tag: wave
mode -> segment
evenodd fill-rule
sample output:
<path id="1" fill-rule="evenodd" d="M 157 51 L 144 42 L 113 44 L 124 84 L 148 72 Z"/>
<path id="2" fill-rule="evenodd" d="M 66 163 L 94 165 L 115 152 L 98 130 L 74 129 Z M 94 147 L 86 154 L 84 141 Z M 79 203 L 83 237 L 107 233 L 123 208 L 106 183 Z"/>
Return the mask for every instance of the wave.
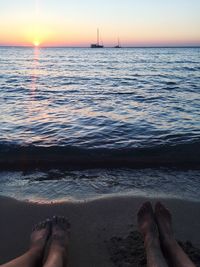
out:
<path id="1" fill-rule="evenodd" d="M 128 148 L 114 149 L 102 148 L 97 149 L 93 148 L 82 148 L 70 146 L 53 146 L 49 147 L 39 146 L 25 146 L 6 144 L 0 144 L 0 170 L 13 170 L 34 169 L 36 168 L 41 169 L 64 168 L 68 169 L 81 168 L 124 168 L 122 167 L 135 168 L 174 167 L 200 169 L 200 141 L 189 143 L 190 144 L 167 145 L 157 146 L 146 148 L 134 148 L 126 149 Z"/>

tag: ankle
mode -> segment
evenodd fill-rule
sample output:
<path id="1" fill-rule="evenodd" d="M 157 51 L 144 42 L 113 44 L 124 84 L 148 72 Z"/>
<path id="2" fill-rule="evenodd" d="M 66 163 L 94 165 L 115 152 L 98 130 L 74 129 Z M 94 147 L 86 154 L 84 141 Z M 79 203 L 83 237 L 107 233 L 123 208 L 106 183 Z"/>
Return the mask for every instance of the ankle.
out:
<path id="1" fill-rule="evenodd" d="M 53 244 L 51 244 L 51 251 L 53 251 L 57 254 L 60 254 L 65 256 L 67 253 L 67 248 L 66 248 L 63 246 L 59 244 L 55 243 Z"/>
<path id="2" fill-rule="evenodd" d="M 27 252 L 29 256 L 33 258 L 37 261 L 38 261 L 42 260 L 44 252 L 44 249 L 42 249 L 39 247 L 33 246 L 35 247 L 31 247 L 28 252 Z"/>
<path id="3" fill-rule="evenodd" d="M 156 247 L 160 246 L 159 238 L 157 236 L 149 234 L 149 235 L 147 234 L 144 239 L 144 245 L 146 249 L 150 247 Z"/>
<path id="4" fill-rule="evenodd" d="M 176 248 L 178 244 L 176 240 L 173 236 L 168 236 L 170 237 L 167 237 L 163 239 L 162 240 L 162 244 L 165 249 L 166 251 L 167 249 L 167 251 L 171 249 L 175 249 Z"/>
<path id="5" fill-rule="evenodd" d="M 58 244 L 52 244 L 49 252 L 49 255 L 51 255 L 51 257 L 58 258 L 62 259 L 63 263 L 65 263 L 65 265 L 68 261 L 67 249 L 65 247 L 57 245 Z"/>

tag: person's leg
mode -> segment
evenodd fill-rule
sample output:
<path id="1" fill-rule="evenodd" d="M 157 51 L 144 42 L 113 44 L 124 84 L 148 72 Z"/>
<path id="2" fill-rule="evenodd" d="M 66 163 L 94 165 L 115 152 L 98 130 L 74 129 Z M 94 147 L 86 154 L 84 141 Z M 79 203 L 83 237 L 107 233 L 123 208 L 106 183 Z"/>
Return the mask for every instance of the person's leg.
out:
<path id="1" fill-rule="evenodd" d="M 51 243 L 47 259 L 44 265 L 44 267 L 67 267 L 68 255 L 69 231 L 70 227 L 70 226 L 65 217 L 61 217 L 55 216 L 57 217 L 53 217 L 52 226 L 52 230 Z"/>
<path id="2" fill-rule="evenodd" d="M 152 207 L 150 202 L 147 202 L 143 204 L 138 213 L 138 226 L 141 233 L 144 239 L 144 244 L 146 252 L 147 260 L 147 266 L 150 267 L 167 267 L 167 264 L 162 254 L 161 248 L 160 247 L 159 236 L 156 223 L 154 219 L 154 215 Z"/>
<path id="3" fill-rule="evenodd" d="M 51 221 L 47 220 L 45 221 L 40 223 L 36 225 L 33 229 L 32 234 L 31 232 L 30 248 L 25 254 L 13 260 L 8 263 L 1 265 L 1 267 L 39 267 L 42 262 L 44 252 L 46 243 L 48 239 L 50 232 L 50 222 Z"/>
<path id="4" fill-rule="evenodd" d="M 173 232 L 172 225 L 171 215 L 168 209 L 159 202 L 157 202 L 155 208 L 155 215 L 160 235 L 160 240 L 165 254 L 170 264 L 174 267 L 195 267 L 195 266 L 179 245 L 175 239 Z"/>

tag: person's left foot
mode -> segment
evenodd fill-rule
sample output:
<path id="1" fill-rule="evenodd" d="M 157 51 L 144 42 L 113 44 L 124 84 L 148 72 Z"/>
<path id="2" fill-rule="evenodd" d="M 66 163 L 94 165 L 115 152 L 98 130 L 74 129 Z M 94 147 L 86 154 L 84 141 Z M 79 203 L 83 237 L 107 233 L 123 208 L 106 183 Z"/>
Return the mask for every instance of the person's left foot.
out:
<path id="1" fill-rule="evenodd" d="M 145 245 L 151 244 L 154 240 L 155 241 L 157 242 L 159 238 L 158 236 L 158 232 L 156 223 L 154 218 L 154 214 L 152 206 L 150 202 L 145 202 L 142 206 L 138 212 L 138 224 L 139 230 L 143 236 Z"/>
<path id="2" fill-rule="evenodd" d="M 47 220 L 41 222 L 34 226 L 32 230 L 30 242 L 30 249 L 38 250 L 42 252 L 44 251 L 45 247 L 46 244 L 50 235 L 51 227 L 51 222 L 48 218 Z"/>

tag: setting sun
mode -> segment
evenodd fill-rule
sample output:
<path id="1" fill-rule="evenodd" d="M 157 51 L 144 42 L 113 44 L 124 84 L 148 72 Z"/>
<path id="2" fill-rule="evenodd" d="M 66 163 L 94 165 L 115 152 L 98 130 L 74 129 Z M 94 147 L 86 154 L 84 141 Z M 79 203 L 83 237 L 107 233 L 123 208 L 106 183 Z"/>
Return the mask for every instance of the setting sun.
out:
<path id="1" fill-rule="evenodd" d="M 40 43 L 39 41 L 34 41 L 34 43 L 33 43 L 35 47 L 37 47 L 41 44 Z"/>

